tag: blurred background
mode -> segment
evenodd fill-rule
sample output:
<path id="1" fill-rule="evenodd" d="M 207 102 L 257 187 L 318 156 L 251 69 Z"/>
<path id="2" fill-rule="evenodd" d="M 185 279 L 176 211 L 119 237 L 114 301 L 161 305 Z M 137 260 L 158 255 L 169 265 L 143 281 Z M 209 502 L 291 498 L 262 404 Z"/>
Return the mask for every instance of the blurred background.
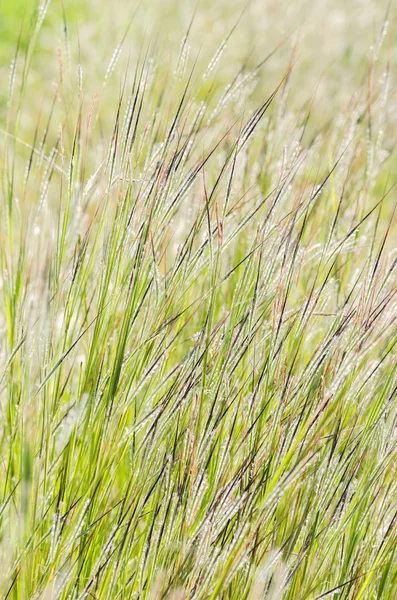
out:
<path id="1" fill-rule="evenodd" d="M 381 0 L 252 0 L 246 3 L 239 0 L 183 0 L 148 0 L 140 2 L 125 0 L 56 0 L 39 4 L 33 0 L 0 0 L 0 60 L 2 81 L 6 83 L 19 37 L 21 54 L 26 53 L 31 34 L 30 23 L 35 9 L 47 12 L 37 44 L 32 65 L 32 85 L 40 86 L 41 90 L 32 100 L 40 103 L 51 88 L 53 81 L 59 81 L 59 56 L 69 54 L 70 64 L 77 78 L 76 65 L 81 63 L 83 75 L 87 68 L 85 93 L 94 93 L 103 82 L 110 61 L 117 46 L 123 42 L 123 49 L 118 58 L 119 66 L 135 62 L 144 45 L 150 44 L 156 57 L 156 68 L 166 70 L 178 54 L 184 36 L 194 15 L 189 38 L 191 59 L 205 66 L 228 35 L 230 36 L 217 66 L 217 76 L 226 80 L 236 71 L 236 62 L 247 68 L 254 68 L 271 53 L 275 52 L 262 68 L 260 86 L 270 89 L 292 56 L 296 63 L 292 77 L 296 80 L 293 97 L 298 104 L 316 95 L 315 107 L 321 105 L 321 117 L 325 119 L 334 113 L 335 102 L 348 102 L 353 92 L 366 78 L 374 47 L 388 28 L 389 33 L 383 47 L 384 57 L 394 69 L 396 48 L 391 45 L 397 25 L 393 3 Z M 7 85 L 2 84 L 0 94 L 1 115 L 3 119 L 7 101 Z M 161 48 L 161 56 L 155 54 L 155 47 Z"/>

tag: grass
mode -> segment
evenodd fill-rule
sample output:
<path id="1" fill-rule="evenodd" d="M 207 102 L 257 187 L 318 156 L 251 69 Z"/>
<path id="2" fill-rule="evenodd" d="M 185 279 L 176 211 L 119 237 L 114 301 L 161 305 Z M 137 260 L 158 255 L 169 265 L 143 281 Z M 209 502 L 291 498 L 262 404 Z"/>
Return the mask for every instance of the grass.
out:
<path id="1" fill-rule="evenodd" d="M 205 34 L 211 6 L 158 8 L 162 19 L 155 21 L 156 4 L 134 7 L 99 5 L 96 29 L 90 0 L 77 7 L 70 3 L 36 5 L 16 27 L 10 19 L 0 54 L 11 60 L 10 84 L 1 109 L 0 306 L 1 347 L 0 596 L 6 599 L 234 599 L 395 599 L 397 594 L 397 467 L 396 254 L 396 176 L 394 148 L 397 129 L 393 115 L 395 48 L 386 34 L 387 6 L 374 16 L 368 5 L 371 34 L 347 37 L 329 64 L 316 63 L 311 26 L 322 22 L 321 2 L 312 17 L 274 39 L 274 23 L 296 23 L 295 7 L 270 16 L 269 47 L 251 45 L 262 4 L 221 3 L 215 6 L 223 30 Z M 327 8 L 330 31 L 341 16 L 354 14 Z M 10 15 L 9 4 L 3 1 L 4 15 Z"/>

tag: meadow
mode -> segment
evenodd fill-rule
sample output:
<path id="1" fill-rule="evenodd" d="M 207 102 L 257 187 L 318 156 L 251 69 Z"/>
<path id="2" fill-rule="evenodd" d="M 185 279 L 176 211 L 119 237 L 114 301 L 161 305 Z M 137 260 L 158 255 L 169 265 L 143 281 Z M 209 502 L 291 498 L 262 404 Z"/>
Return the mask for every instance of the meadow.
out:
<path id="1" fill-rule="evenodd" d="M 115 0 L 0 0 L 0 597 L 9 600 L 321 600 L 395 600 L 397 596 L 397 218 L 396 3 L 370 0 L 259 0 L 143 1 Z"/>

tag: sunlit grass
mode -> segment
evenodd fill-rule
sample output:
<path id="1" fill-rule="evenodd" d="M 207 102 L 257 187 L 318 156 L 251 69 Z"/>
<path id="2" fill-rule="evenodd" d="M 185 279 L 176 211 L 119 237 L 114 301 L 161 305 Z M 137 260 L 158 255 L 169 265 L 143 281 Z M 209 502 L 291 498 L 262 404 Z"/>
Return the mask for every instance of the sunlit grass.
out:
<path id="1" fill-rule="evenodd" d="M 88 2 L 81 7 L 41 5 L 20 23 L 21 36 L 10 33 L 1 50 L 12 61 L 1 121 L 0 306 L 1 349 L 0 596 L 17 599 L 144 598 L 153 599 L 395 599 L 397 592 L 396 368 L 396 251 L 395 122 L 392 117 L 394 50 L 386 35 L 387 12 L 376 24 L 373 42 L 361 55 L 361 72 L 350 73 L 348 60 L 338 63 L 336 86 L 331 65 L 305 80 L 298 34 L 289 30 L 265 54 L 232 41 L 249 40 L 259 6 L 232 6 L 224 13 L 229 29 L 199 41 L 209 14 L 207 4 L 166 19 L 170 43 L 163 32 L 138 35 L 151 18 L 133 7 L 116 16 L 118 39 L 94 22 L 80 33 L 76 22 L 91 18 Z M 105 48 L 92 42 L 102 35 Z M 330 91 L 340 87 L 337 101 Z"/>

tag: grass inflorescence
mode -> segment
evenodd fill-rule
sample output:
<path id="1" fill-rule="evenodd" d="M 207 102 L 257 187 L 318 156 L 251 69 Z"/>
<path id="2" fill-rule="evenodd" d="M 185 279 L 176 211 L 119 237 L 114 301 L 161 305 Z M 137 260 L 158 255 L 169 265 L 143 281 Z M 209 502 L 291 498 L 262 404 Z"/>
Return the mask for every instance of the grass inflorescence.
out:
<path id="1" fill-rule="evenodd" d="M 0 596 L 9 599 L 236 599 L 395 599 L 397 592 L 397 514 L 396 443 L 397 393 L 396 219 L 395 124 L 390 114 L 394 52 L 385 42 L 388 15 L 379 23 L 356 84 L 339 77 L 347 96 L 326 100 L 320 88 L 330 73 L 305 83 L 298 33 L 289 31 L 259 59 L 259 49 L 245 48 L 228 63 L 227 48 L 253 18 L 247 7 L 233 11 L 230 27 L 208 50 L 193 36 L 204 32 L 206 7 L 194 6 L 176 45 L 160 34 L 132 38 L 142 26 L 141 7 L 131 10 L 106 54 L 100 78 L 80 32 L 62 3 L 54 8 L 47 0 L 26 17 L 13 41 L 7 101 L 1 104 L 0 312 L 1 342 Z"/>

